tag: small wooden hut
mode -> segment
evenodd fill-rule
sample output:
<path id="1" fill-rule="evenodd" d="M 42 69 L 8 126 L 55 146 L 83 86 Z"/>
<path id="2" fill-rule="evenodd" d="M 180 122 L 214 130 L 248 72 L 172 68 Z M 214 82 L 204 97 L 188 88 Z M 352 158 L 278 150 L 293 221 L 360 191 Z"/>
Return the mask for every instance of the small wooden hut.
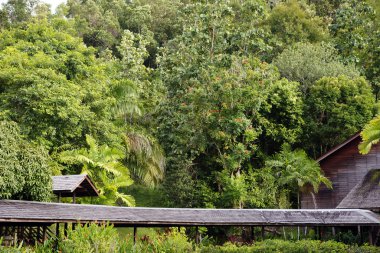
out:
<path id="1" fill-rule="evenodd" d="M 99 196 L 99 193 L 94 184 L 91 180 L 87 174 L 82 174 L 78 175 L 72 175 L 54 176 L 52 177 L 53 187 L 53 192 L 58 198 L 59 203 L 62 197 L 70 197 L 73 199 L 73 203 L 75 203 L 77 197 L 84 197 Z"/>

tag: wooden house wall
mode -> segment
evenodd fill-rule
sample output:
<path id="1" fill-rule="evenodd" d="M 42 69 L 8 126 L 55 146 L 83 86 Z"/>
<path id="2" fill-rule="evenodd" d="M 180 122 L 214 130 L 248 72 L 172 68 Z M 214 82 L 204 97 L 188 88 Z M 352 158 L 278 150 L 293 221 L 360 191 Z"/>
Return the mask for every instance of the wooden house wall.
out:
<path id="1" fill-rule="evenodd" d="M 355 185 L 364 177 L 369 170 L 380 168 L 380 145 L 374 145 L 369 154 L 365 155 L 358 154 L 358 145 L 361 139 L 358 137 L 339 150 L 324 159 L 320 163 L 321 167 L 326 177 L 330 179 L 333 185 L 333 190 L 328 189 L 323 185 L 315 196 L 317 207 L 315 207 L 311 194 L 307 193 L 302 193 L 301 204 L 302 208 L 310 209 L 319 208 L 317 209 L 328 208 L 335 208 Z"/>

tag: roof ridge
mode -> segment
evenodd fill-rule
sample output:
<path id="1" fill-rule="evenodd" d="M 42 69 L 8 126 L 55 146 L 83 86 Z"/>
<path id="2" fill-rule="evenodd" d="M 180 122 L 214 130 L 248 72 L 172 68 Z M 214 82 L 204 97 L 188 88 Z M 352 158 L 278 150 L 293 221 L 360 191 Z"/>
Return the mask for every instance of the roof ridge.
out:
<path id="1" fill-rule="evenodd" d="M 357 138 L 360 137 L 360 132 L 362 131 L 359 131 L 353 135 L 349 138 L 340 144 L 339 144 L 335 146 L 325 153 L 315 160 L 318 162 L 320 162 L 331 155 L 345 146 Z"/>

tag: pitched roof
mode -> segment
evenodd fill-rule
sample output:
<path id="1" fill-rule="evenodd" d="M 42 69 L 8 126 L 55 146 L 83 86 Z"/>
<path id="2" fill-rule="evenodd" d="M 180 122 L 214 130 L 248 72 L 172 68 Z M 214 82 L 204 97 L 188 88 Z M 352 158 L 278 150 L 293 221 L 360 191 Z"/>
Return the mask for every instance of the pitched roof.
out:
<path id="1" fill-rule="evenodd" d="M 380 216 L 368 210 L 348 209 L 344 209 L 340 210 L 336 209 L 200 209 L 178 208 L 146 208 L 136 207 L 136 208 L 78 204 L 48 203 L 28 201 L 4 200 L 0 200 L 0 223 L 19 223 L 50 224 L 58 222 L 109 222 L 117 226 L 188 226 L 205 225 L 221 226 L 264 225 L 268 226 L 297 225 L 336 225 L 343 226 L 362 225 L 375 226 L 380 225 Z"/>
<path id="2" fill-rule="evenodd" d="M 347 195 L 340 203 L 336 208 L 349 208 L 372 209 L 380 209 L 380 169 L 375 169 L 369 171 L 365 176 Z"/>
<path id="3" fill-rule="evenodd" d="M 52 176 L 53 188 L 53 193 L 59 195 L 60 193 L 62 197 L 70 197 L 74 195 L 74 192 L 77 197 L 92 196 L 98 196 L 99 194 L 97 190 L 91 180 L 87 174 L 81 174 L 79 175 L 72 175 L 56 176 Z"/>
<path id="4" fill-rule="evenodd" d="M 348 144 L 357 139 L 360 138 L 360 131 L 358 132 L 342 143 L 334 147 L 324 154 L 317 159 L 317 162 L 320 162 L 326 158 L 333 154 L 337 151 L 344 147 Z"/>

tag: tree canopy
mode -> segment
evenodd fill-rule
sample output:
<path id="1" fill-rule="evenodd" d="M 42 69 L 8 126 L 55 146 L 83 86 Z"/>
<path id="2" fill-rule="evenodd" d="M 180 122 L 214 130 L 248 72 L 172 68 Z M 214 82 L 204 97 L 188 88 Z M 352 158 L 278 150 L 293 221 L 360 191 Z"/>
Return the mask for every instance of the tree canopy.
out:
<path id="1" fill-rule="evenodd" d="M 51 162 L 47 152 L 41 147 L 26 141 L 21 134 L 18 126 L 16 123 L 8 121 L 0 121 L 0 199 L 21 199 L 43 201 L 49 200 L 52 193 L 51 180 L 50 176 L 51 174 L 50 164 Z"/>
<path id="2" fill-rule="evenodd" d="M 54 174 L 89 173 L 101 191 L 98 203 L 120 205 L 149 205 L 149 198 L 154 198 L 150 205 L 185 207 L 272 208 L 298 207 L 295 195 L 311 186 L 313 194 L 322 183 L 330 186 L 314 159 L 361 129 L 376 114 L 379 89 L 379 5 L 377 1 L 295 0 L 288 1 L 256 0 L 239 1 L 145 0 L 128 1 L 120 0 L 70 0 L 58 7 L 56 13 L 51 13 L 47 4 L 33 0 L 10 0 L 0 6 L 0 118 L 3 130 L 0 134 L 1 155 L 0 197 L 48 200 L 48 179 Z M 362 152 L 366 152 L 378 139 L 378 118 L 368 125 L 363 133 Z"/>

